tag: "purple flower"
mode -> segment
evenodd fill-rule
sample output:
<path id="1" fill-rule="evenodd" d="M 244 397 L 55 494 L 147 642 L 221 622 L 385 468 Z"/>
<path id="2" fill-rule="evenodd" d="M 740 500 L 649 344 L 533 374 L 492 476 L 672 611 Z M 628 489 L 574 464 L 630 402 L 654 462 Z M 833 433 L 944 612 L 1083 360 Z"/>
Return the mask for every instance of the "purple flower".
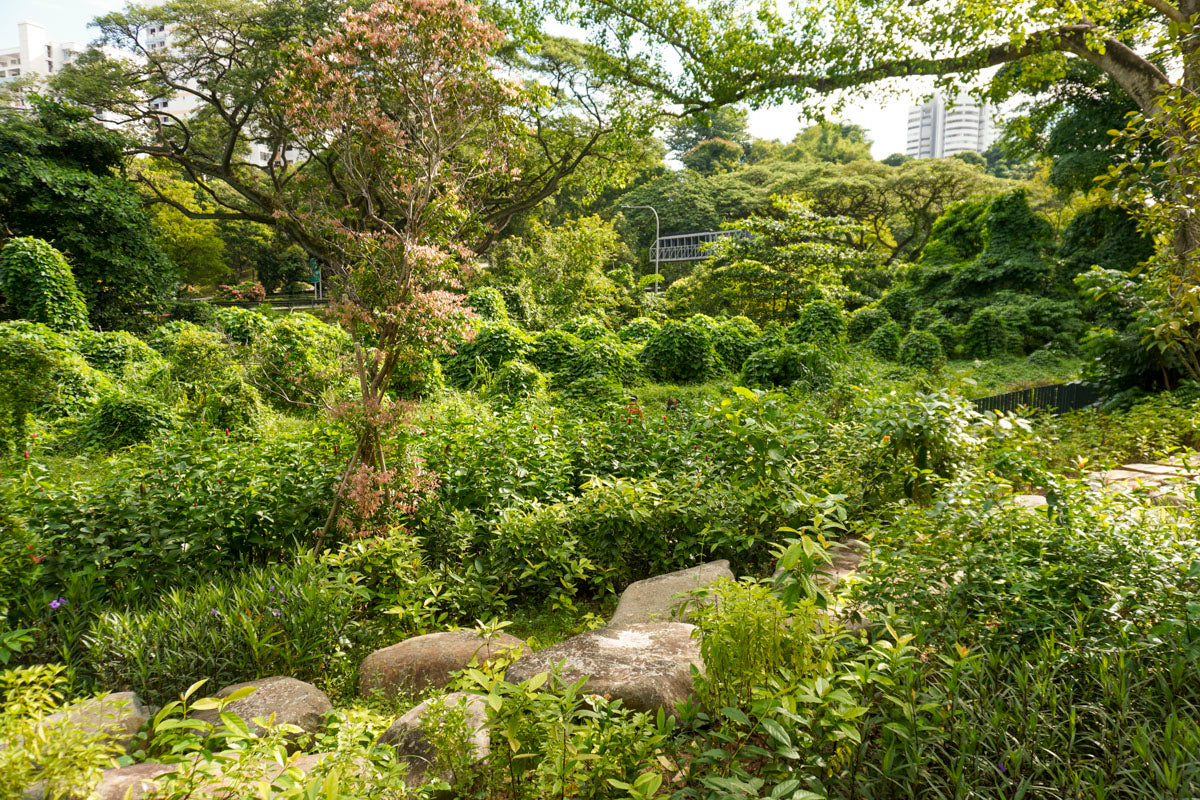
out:
<path id="1" fill-rule="evenodd" d="M 54 600 L 49 603 L 49 608 L 52 610 L 56 610 L 67 602 L 65 598 L 60 596 Z"/>
<path id="2" fill-rule="evenodd" d="M 272 616 L 277 617 L 281 616 L 281 612 L 278 610 L 273 609 L 271 612 Z"/>
<path id="3" fill-rule="evenodd" d="M 221 616 L 216 608 L 212 608 L 211 610 L 210 608 L 210 613 L 214 616 Z"/>

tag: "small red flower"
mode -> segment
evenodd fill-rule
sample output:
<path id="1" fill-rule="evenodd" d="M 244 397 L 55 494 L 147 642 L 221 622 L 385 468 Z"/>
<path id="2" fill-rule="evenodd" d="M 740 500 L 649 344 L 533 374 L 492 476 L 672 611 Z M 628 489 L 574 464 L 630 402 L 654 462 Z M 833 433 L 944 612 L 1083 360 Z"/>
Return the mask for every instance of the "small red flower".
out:
<path id="1" fill-rule="evenodd" d="M 36 555 L 32 555 L 31 558 L 34 563 L 42 563 L 46 556 Z"/>

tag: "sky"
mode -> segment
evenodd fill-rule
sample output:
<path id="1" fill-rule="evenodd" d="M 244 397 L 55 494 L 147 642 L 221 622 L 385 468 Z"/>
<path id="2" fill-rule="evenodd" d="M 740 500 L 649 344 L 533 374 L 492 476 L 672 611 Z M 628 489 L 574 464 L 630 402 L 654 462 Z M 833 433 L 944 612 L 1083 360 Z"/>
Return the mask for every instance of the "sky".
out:
<path id="1" fill-rule="evenodd" d="M 124 0 L 18 0 L 0 0 L 0 48 L 15 46 L 17 42 L 17 23 L 26 20 L 42 24 L 50 40 L 87 42 L 96 37 L 96 31 L 86 26 L 97 15 L 124 7 Z M 873 154 L 877 159 L 904 150 L 908 107 L 928 91 L 928 87 L 918 81 L 914 81 L 883 102 L 876 100 L 851 105 L 833 119 L 840 119 L 863 126 L 873 142 Z M 756 137 L 789 142 L 804 125 L 798 118 L 796 107 L 787 104 L 751 112 L 749 118 L 750 133 Z"/>

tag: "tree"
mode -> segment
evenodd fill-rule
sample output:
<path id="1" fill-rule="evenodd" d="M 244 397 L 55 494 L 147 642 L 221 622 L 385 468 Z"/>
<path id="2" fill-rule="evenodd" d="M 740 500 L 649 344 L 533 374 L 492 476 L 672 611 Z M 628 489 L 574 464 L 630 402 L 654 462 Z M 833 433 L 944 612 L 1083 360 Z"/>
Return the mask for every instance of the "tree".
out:
<path id="1" fill-rule="evenodd" d="M 151 193 L 147 192 L 148 210 L 159 246 L 176 267 L 183 282 L 190 285 L 213 286 L 224 281 L 230 270 L 225 258 L 225 244 L 221 238 L 218 223 L 210 219 L 197 219 L 180 212 L 176 205 L 186 207 L 197 213 L 214 210 L 215 206 L 198 194 L 196 186 L 190 182 L 162 175 L 153 178 L 159 193 L 172 199 L 172 204 L 161 202 Z M 150 169 L 149 165 L 136 165 L 135 171 Z"/>
<path id="2" fill-rule="evenodd" d="M 744 152 L 742 147 L 736 143 L 725 139 L 715 138 L 702 141 L 683 153 L 680 159 L 685 166 L 705 176 L 728 172 L 737 168 L 743 158 Z"/>
<path id="3" fill-rule="evenodd" d="M 285 210 L 310 241 L 319 242 L 337 281 L 343 322 L 355 337 L 355 362 L 360 391 L 358 443 L 344 474 L 337 500 L 352 499 L 350 516 L 356 529 L 371 529 L 381 509 L 392 504 L 411 509 L 430 480 L 398 437 L 383 437 L 384 426 L 404 413 L 387 407 L 386 392 L 396 368 L 413 367 L 432 352 L 447 350 L 464 333 L 462 297 L 446 291 L 454 285 L 455 259 L 468 253 L 466 246 L 485 224 L 485 199 L 511 178 L 509 156 L 519 139 L 505 106 L 521 96 L 520 87 L 500 78 L 489 60 L 503 37 L 499 29 L 479 17 L 478 8 L 460 0 L 422 0 L 418 2 L 378 2 L 365 12 L 347 10 L 327 34 L 295 52 L 273 91 L 299 144 L 322 167 L 320 176 L 300 175 L 295 205 Z M 325 533 L 335 522 L 332 512 Z"/>
<path id="4" fill-rule="evenodd" d="M 747 145 L 749 139 L 746 109 L 726 106 L 676 122 L 670 129 L 665 140 L 669 149 L 677 154 L 685 153 L 704 141 L 714 139 L 722 139 L 742 145 Z"/>
<path id="5" fill-rule="evenodd" d="M 10 234 L 45 239 L 66 256 L 86 302 L 92 324 L 104 328 L 136 326 L 147 308 L 154 310 L 172 297 L 178 276 L 154 239 L 152 226 L 136 188 L 122 176 L 124 138 L 90 119 L 88 111 L 34 95 L 30 97 L 31 113 L 20 109 L 0 109 L 0 185 L 0 226 Z"/>
<path id="6" fill-rule="evenodd" d="M 874 256 L 834 242 L 852 240 L 859 236 L 852 230 L 859 225 L 848 218 L 831 218 L 818 215 L 807 201 L 791 197 L 773 199 L 773 216 L 754 216 L 739 223 L 738 228 L 750 232 L 750 238 L 729 237 L 719 240 L 713 256 L 691 275 L 678 281 L 667 290 L 666 299 L 677 311 L 742 314 L 759 323 L 775 320 L 793 320 L 806 303 L 820 296 L 823 289 L 838 286 L 845 272 L 873 265 Z"/>
<path id="7" fill-rule="evenodd" d="M 788 151 L 789 157 L 798 160 L 811 160 L 845 164 L 859 159 L 871 159 L 871 143 L 862 127 L 854 124 L 821 122 L 806 128 L 796 135 Z"/>
<path id="8" fill-rule="evenodd" d="M 301 148 L 287 118 L 286 98 L 271 90 L 290 53 L 335 25 L 345 4 L 328 0 L 266 0 L 250 4 L 217 0 L 174 0 L 157 5 L 130 5 L 124 10 L 99 17 L 100 42 L 131 57 L 108 57 L 103 50 L 93 49 L 57 74 L 52 83 L 58 92 L 78 103 L 119 120 L 136 134 L 127 152 L 160 157 L 196 184 L 216 209 L 198 211 L 174 200 L 147 174 L 138 177 L 160 200 L 192 218 L 257 222 L 278 227 L 321 262 L 333 257 L 299 219 L 276 212 L 292 205 L 291 196 L 322 180 L 336 193 L 335 171 L 328 162 Z M 528 84 L 529 92 L 506 98 L 505 121 L 521 133 L 513 148 L 511 178 L 477 201 L 485 213 L 468 246 L 484 251 L 515 216 L 527 212 L 576 177 L 592 191 L 626 176 L 628 144 L 651 128 L 658 109 L 639 103 L 630 91 L 600 77 L 593 63 L 601 56 L 594 48 L 530 32 L 491 54 L 499 67 Z M 170 47 L 151 49 L 149 30 L 165 27 L 172 31 Z M 264 162 L 253 157 L 254 146 L 279 155 Z M 174 102 L 165 109 L 158 106 L 163 98 Z"/>
<path id="9" fill-rule="evenodd" d="M 755 106 L 787 99 L 809 106 L 821 105 L 827 94 L 853 90 L 888 79 L 924 75 L 942 77 L 945 84 L 969 80 L 982 70 L 1009 63 L 1025 62 L 1024 79 L 1034 82 L 1063 75 L 1074 59 L 1084 60 L 1111 76 L 1148 120 L 1161 115 L 1166 94 L 1178 90 L 1194 95 L 1200 88 L 1200 40 L 1192 29 L 1200 8 L 1200 0 L 1108 0 L 1004 2 L 1002 9 L 992 0 L 953 0 L 937 3 L 885 0 L 840 3 L 832 8 L 819 0 L 799 0 L 784 11 L 758 4 L 741 5 L 712 0 L 698 9 L 684 0 L 575 0 L 572 21 L 602 32 L 613 56 L 608 63 L 614 74 L 650 89 L 688 114 L 738 102 Z M 1178 256 L 1190 256 L 1200 243 L 1200 218 L 1179 213 L 1173 217 L 1173 247 Z M 1155 140 L 1166 146 L 1174 135 L 1187 135 L 1178 117 Z M 1169 62 L 1181 65 L 1176 81 L 1162 65 Z"/>

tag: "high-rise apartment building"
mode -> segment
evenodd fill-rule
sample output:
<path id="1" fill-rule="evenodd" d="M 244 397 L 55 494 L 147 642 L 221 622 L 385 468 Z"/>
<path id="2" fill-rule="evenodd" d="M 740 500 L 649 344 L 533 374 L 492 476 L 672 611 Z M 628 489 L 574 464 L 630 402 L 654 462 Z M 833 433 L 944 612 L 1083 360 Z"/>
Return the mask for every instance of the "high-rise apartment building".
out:
<path id="1" fill-rule="evenodd" d="M 935 94 L 931 100 L 909 109 L 906 154 L 914 158 L 946 157 L 969 151 L 982 153 L 995 143 L 994 107 L 964 98 L 950 106 L 940 94 Z"/>
<path id="2" fill-rule="evenodd" d="M 27 21 L 17 23 L 18 43 L 16 47 L 0 48 L 0 79 L 5 80 L 33 75 L 44 77 L 53 73 L 70 61 L 74 54 L 82 52 L 83 48 L 77 42 L 54 42 L 49 39 L 45 29 L 39 24 Z"/>

